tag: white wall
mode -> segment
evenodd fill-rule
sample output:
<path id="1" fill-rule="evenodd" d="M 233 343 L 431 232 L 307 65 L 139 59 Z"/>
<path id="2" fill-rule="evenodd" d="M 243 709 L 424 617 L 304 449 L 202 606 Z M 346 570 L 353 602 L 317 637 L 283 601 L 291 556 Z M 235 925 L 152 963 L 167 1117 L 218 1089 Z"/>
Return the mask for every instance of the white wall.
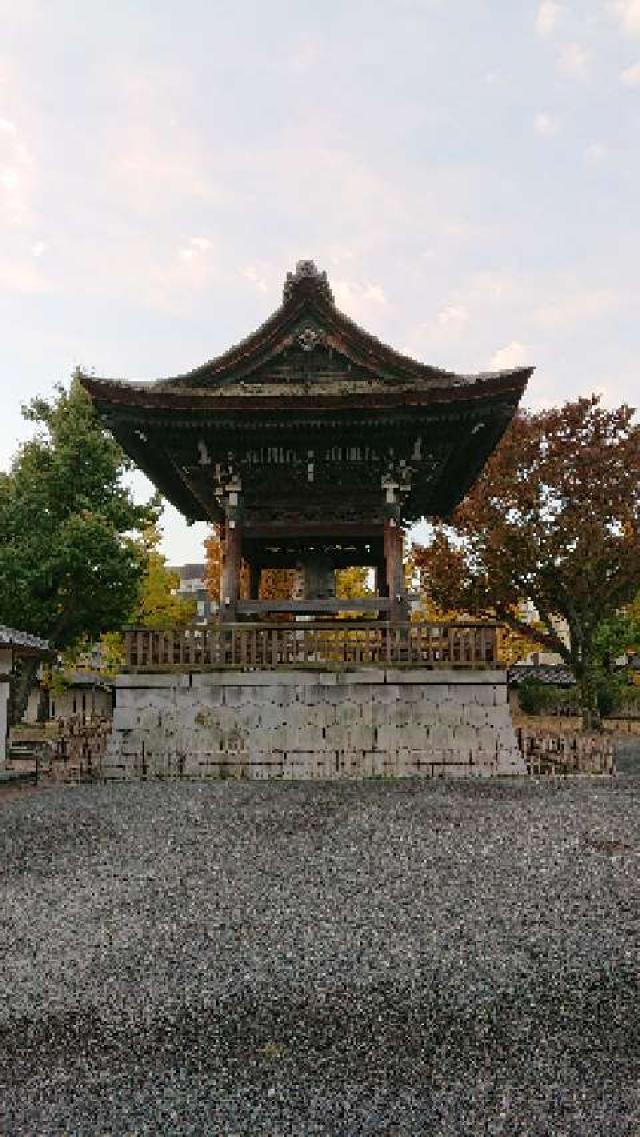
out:
<path id="1" fill-rule="evenodd" d="M 112 692 L 101 687 L 95 688 L 84 686 L 71 686 L 57 693 L 52 692 L 49 699 L 50 719 L 66 718 L 75 714 L 85 718 L 96 716 L 110 718 L 112 713 Z M 30 723 L 36 723 L 39 701 L 39 690 L 35 689 L 30 695 L 25 720 Z"/>
<path id="2" fill-rule="evenodd" d="M 0 769 L 4 766 L 6 760 L 7 754 L 8 716 L 8 705 L 10 685 L 8 681 L 4 680 L 0 680 Z"/>

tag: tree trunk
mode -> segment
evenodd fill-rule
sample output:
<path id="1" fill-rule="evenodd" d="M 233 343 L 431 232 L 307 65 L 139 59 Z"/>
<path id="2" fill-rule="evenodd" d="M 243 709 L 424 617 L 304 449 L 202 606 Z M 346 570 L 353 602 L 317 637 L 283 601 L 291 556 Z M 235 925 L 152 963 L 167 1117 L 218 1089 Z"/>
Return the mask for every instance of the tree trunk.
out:
<path id="1" fill-rule="evenodd" d="M 9 706 L 9 726 L 14 726 L 21 722 L 27 707 L 29 695 L 35 683 L 38 669 L 41 662 L 40 658 L 36 656 L 21 657 L 17 662 L 14 674 L 11 679 Z"/>
<path id="2" fill-rule="evenodd" d="M 43 682 L 40 687 L 36 718 L 39 725 L 47 721 L 49 716 L 49 687 Z"/>
<path id="3" fill-rule="evenodd" d="M 596 670 L 591 659 L 584 660 L 576 670 L 576 676 L 580 697 L 580 702 L 582 717 L 582 730 L 587 731 L 594 731 L 601 732 L 603 729 L 601 717 L 598 707 L 597 696 Z"/>

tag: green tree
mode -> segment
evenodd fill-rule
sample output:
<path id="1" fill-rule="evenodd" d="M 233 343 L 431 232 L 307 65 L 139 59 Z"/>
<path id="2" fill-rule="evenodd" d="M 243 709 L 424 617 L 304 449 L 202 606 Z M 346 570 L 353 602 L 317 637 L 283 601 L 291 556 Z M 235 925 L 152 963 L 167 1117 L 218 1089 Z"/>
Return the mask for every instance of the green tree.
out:
<path id="1" fill-rule="evenodd" d="M 637 600 L 634 608 L 633 604 L 620 610 L 603 621 L 597 629 L 594 638 L 594 644 L 597 657 L 602 670 L 606 674 L 613 670 L 616 659 L 630 651 L 637 651 L 640 646 L 640 604 Z"/>
<path id="2" fill-rule="evenodd" d="M 167 567 L 166 559 L 158 550 L 162 536 L 156 524 L 146 526 L 139 545 L 145 568 L 139 584 L 138 594 L 134 608 L 124 623 L 151 629 L 167 629 L 184 627 L 193 622 L 198 608 L 194 599 L 176 596 L 176 591 L 179 585 L 179 575 Z M 109 676 L 116 675 L 122 668 L 125 662 L 124 638 L 119 629 L 102 633 L 99 640 L 99 672 Z M 84 669 L 93 670 L 96 643 L 85 636 L 64 653 L 61 673 Z"/>
<path id="3" fill-rule="evenodd" d="M 585 727 L 599 726 L 597 630 L 633 599 L 640 580 L 640 427 L 628 405 L 606 411 L 595 396 L 534 414 L 519 412 L 476 484 L 453 515 L 451 526 L 438 526 L 430 547 L 414 550 L 424 588 L 439 606 L 499 617 L 509 627 L 560 656 L 573 670 L 579 687 Z M 520 602 L 528 599 L 535 605 L 540 621 L 533 626 L 519 615 Z M 568 642 L 557 631 L 558 618 L 566 622 Z"/>
<path id="4" fill-rule="evenodd" d="M 51 401 L 39 397 L 22 409 L 24 417 L 36 426 L 34 437 L 20 448 L 8 473 L 0 473 L 0 622 L 46 637 L 56 651 L 65 651 L 84 639 L 96 641 L 103 632 L 119 629 L 135 608 L 146 560 L 140 534 L 158 518 L 157 501 L 136 505 L 124 478 L 131 465 L 116 441 L 101 424 L 75 375 L 67 389 L 60 385 Z M 38 663 L 25 660 L 13 690 L 13 718 L 21 716 Z"/>

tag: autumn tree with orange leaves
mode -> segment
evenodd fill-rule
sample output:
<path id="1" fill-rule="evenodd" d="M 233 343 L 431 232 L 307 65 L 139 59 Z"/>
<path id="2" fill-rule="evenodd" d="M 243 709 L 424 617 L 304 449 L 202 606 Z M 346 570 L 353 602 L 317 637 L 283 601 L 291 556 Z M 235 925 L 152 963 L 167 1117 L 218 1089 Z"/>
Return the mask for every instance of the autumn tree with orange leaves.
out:
<path id="1" fill-rule="evenodd" d="M 441 609 L 453 608 L 502 620 L 507 626 L 547 650 L 556 651 L 574 672 L 580 691 L 584 729 L 600 727 L 596 698 L 597 670 L 596 640 L 598 628 L 635 597 L 640 583 L 640 429 L 633 409 L 625 405 L 607 411 L 596 395 L 537 413 L 519 412 L 473 488 L 455 512 L 450 525 L 437 525 L 430 546 L 413 548 L 424 591 Z M 540 620 L 533 626 L 523 618 L 521 604 L 527 599 L 535 606 Z M 569 643 L 565 643 L 557 629 L 558 618 L 567 622 Z"/>
<path id="2" fill-rule="evenodd" d="M 218 606 L 220 602 L 220 596 L 223 552 L 219 529 L 217 526 L 213 526 L 211 534 L 204 540 L 205 560 L 205 567 L 204 582 L 210 600 Z"/>

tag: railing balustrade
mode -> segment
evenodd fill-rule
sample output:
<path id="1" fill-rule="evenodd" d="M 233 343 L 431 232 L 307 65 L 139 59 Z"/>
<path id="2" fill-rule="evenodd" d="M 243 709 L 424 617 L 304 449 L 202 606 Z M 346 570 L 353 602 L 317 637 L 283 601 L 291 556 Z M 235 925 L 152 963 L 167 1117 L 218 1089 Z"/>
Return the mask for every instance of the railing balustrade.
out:
<path id="1" fill-rule="evenodd" d="M 341 620 L 337 622 L 202 625 L 173 630 L 125 629 L 125 668 L 130 671 L 186 670 L 193 671 L 225 668 L 254 669 L 339 666 L 406 666 L 486 668 L 498 668 L 497 625 L 485 623 L 415 623 L 400 625 L 378 622 L 366 624 Z"/>

